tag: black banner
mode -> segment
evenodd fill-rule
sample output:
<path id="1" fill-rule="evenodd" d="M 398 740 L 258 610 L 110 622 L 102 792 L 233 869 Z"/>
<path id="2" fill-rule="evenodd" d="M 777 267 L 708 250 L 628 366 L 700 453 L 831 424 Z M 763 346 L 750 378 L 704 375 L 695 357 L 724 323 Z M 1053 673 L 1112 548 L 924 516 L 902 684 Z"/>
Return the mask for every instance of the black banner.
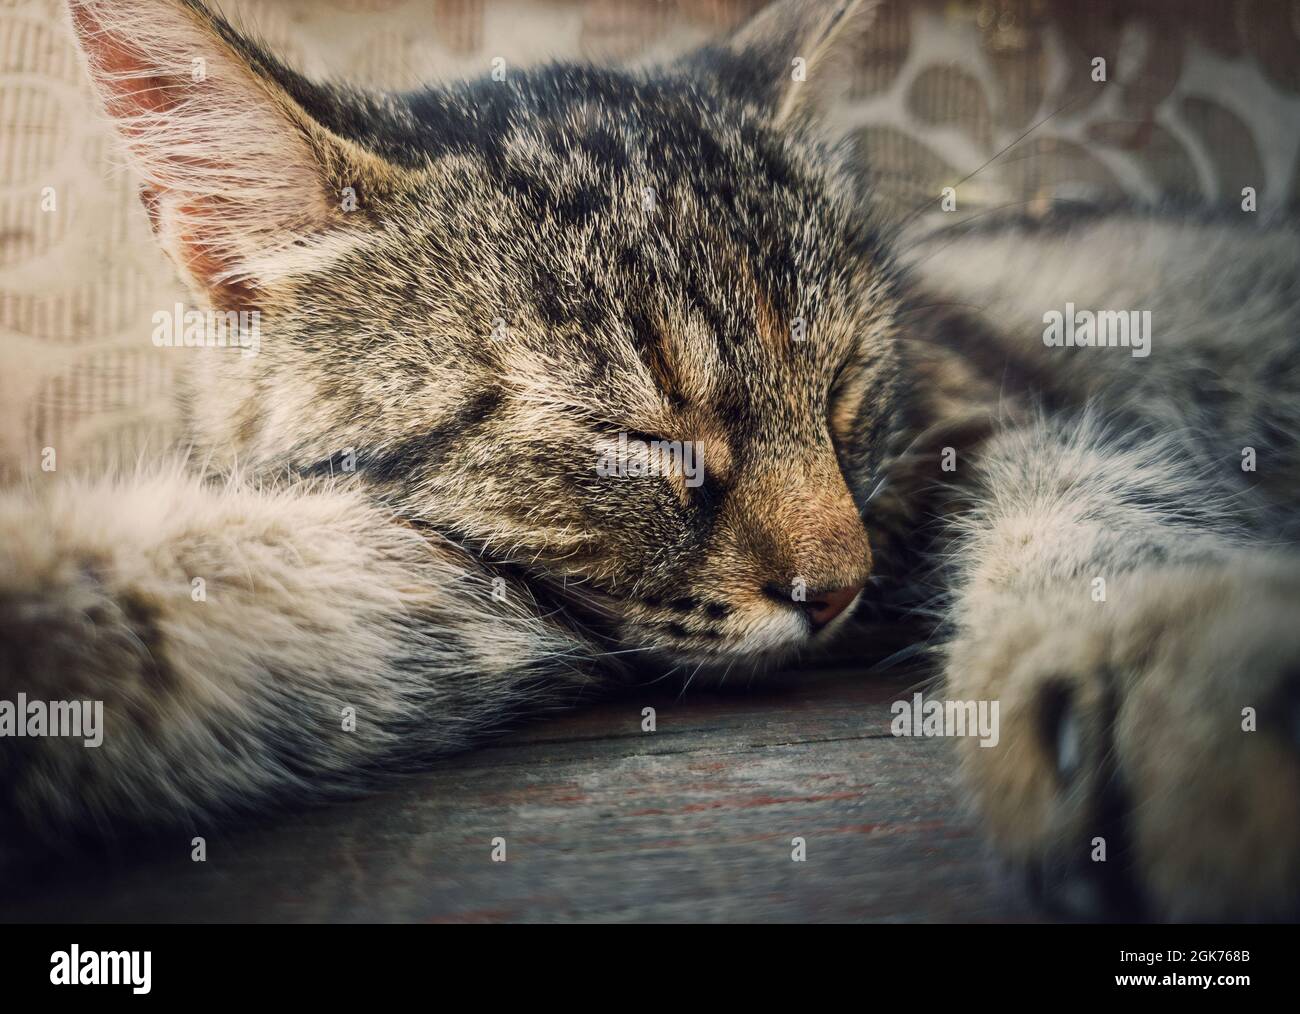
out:
<path id="1" fill-rule="evenodd" d="M 1295 975 L 1291 928 L 1269 926 L 963 926 L 929 925 L 801 926 L 223 926 L 43 926 L 1 927 L 0 974 L 6 997 L 97 1002 L 114 996 L 136 1002 L 249 998 L 342 1001 L 417 991 L 432 1004 L 492 1002 L 517 989 L 522 1000 L 539 1000 L 539 985 L 563 979 L 575 997 L 599 989 L 610 1001 L 671 989 L 680 1000 L 686 983 L 701 996 L 749 993 L 756 985 L 769 1003 L 782 993 L 796 1001 L 817 1001 L 831 985 L 863 1000 L 938 1001 L 1014 998 L 1056 1001 L 1128 995 L 1147 1000 L 1163 995 L 1182 1004 L 1195 996 L 1230 1003 L 1290 994 Z"/>

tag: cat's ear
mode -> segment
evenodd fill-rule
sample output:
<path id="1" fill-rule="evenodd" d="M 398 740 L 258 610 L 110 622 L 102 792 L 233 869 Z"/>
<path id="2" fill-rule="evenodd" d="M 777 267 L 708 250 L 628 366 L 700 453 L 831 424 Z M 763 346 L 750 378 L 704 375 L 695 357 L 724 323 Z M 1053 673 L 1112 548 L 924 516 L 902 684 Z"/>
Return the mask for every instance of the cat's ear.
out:
<path id="1" fill-rule="evenodd" d="M 194 289 L 207 294 L 216 306 L 256 304 L 278 278 L 359 234 L 348 220 L 394 185 L 397 170 L 373 154 L 325 128 L 288 90 L 310 95 L 313 86 L 282 66 L 194 0 L 69 0 L 71 21 L 95 88 L 142 181 L 142 197 L 160 242 Z"/>
<path id="2" fill-rule="evenodd" d="M 783 128 L 819 122 L 829 107 L 849 90 L 852 54 L 875 17 L 880 0 L 778 0 L 758 12 L 729 37 L 686 58 L 695 71 L 710 75 L 725 91 L 760 108 L 776 126 Z"/>

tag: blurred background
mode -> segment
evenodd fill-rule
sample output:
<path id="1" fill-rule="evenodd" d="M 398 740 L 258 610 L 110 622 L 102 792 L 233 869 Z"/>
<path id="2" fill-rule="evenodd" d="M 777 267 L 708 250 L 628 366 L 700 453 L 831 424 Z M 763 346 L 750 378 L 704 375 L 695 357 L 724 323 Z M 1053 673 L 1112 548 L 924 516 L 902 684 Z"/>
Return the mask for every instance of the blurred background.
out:
<path id="1" fill-rule="evenodd" d="M 876 173 L 876 200 L 891 215 L 937 200 L 940 189 L 974 174 L 960 189 L 963 215 L 1011 205 L 1043 208 L 1052 198 L 1175 197 L 1235 205 L 1244 186 L 1256 188 L 1261 214 L 1300 207 L 1300 0 L 891 0 L 860 47 L 848 101 L 836 114 Z M 152 240 L 131 180 L 119 168 L 80 71 L 59 0 L 0 0 L 0 401 L 0 480 L 32 466 L 44 445 L 58 448 L 60 468 L 94 465 L 123 451 L 161 449 L 175 433 L 168 395 L 181 358 L 151 344 L 150 314 L 184 296 Z M 610 61 L 654 60 L 726 31 L 763 4 L 753 0 L 226 0 L 219 7 L 308 74 L 389 89 L 488 71 L 495 56 L 517 66 L 564 56 Z M 1091 80 L 1093 58 L 1106 59 L 1106 85 Z M 231 146 L 258 143 L 255 138 L 231 137 Z"/>

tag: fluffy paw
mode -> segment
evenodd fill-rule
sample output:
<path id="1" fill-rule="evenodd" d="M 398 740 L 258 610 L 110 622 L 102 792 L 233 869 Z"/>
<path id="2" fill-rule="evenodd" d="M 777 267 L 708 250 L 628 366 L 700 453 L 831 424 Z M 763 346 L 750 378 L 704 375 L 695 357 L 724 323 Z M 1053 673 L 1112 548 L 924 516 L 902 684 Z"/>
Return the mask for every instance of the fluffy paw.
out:
<path id="1" fill-rule="evenodd" d="M 1083 589 L 1054 588 L 1027 603 L 1021 596 L 981 611 L 988 622 L 956 639 L 947 665 L 949 698 L 999 700 L 1000 738 L 996 747 L 981 747 L 975 738 L 959 741 L 966 783 L 1000 853 L 1025 869 L 1046 900 L 1074 913 L 1157 917 L 1165 919 L 1289 919 L 1300 915 L 1300 578 L 1296 566 L 1249 557 L 1231 566 L 1154 569 L 1114 580 L 1100 603 Z"/>

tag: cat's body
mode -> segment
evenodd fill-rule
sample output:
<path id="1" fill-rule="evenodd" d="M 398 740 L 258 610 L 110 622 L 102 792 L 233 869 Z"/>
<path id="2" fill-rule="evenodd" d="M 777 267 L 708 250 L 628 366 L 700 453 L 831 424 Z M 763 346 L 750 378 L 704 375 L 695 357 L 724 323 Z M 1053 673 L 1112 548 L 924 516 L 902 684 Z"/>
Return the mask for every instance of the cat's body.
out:
<path id="1" fill-rule="evenodd" d="M 786 661 L 852 628 L 845 607 L 869 577 L 877 606 L 929 597 L 920 636 L 940 634 L 950 698 L 1001 702 L 1000 748 L 960 744 L 973 795 L 1002 851 L 1061 880 L 1087 866 L 1098 836 L 1113 850 L 1104 885 L 1162 915 L 1287 916 L 1300 898 L 1300 756 L 1296 742 L 1299 579 L 1286 546 L 1300 515 L 1295 229 L 1136 216 L 885 239 L 853 180 L 811 131 L 811 92 L 780 81 L 791 52 L 826 58 L 854 4 L 779 4 L 724 45 L 648 75 L 565 67 L 383 101 L 315 88 L 188 5 L 73 4 L 73 20 L 110 113 L 122 122 L 161 241 L 196 290 L 221 307 L 257 305 L 267 322 L 259 356 L 211 352 L 188 397 L 197 462 L 239 472 L 220 482 L 181 467 L 0 498 L 0 695 L 104 699 L 110 734 L 96 751 L 53 740 L 0 747 L 9 810 L 43 831 L 175 822 L 351 790 L 473 741 L 508 718 L 655 672 L 707 678 Z M 1091 310 L 1151 310 L 1150 351 L 1045 346 L 1043 315 L 1069 303 Z M 704 479 L 600 477 L 595 466 L 621 434 L 697 445 Z M 218 138 L 212 103 L 249 130 L 270 131 L 276 174 L 190 155 Z M 172 75 L 156 52 L 208 52 L 211 92 Z M 1245 707 L 1259 711 L 1259 732 L 1241 731 Z M 355 211 L 330 203 L 350 187 Z"/>

